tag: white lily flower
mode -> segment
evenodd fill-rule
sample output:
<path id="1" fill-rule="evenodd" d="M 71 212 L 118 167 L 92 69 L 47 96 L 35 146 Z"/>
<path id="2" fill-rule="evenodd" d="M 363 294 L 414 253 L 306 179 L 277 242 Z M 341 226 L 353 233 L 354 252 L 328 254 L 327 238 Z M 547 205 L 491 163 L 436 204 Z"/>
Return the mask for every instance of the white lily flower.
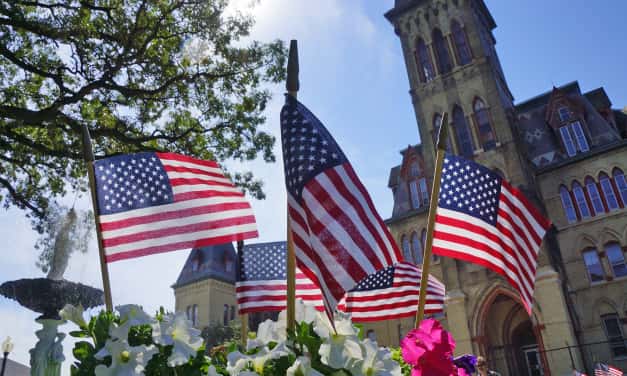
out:
<path id="1" fill-rule="evenodd" d="M 197 329 L 193 328 L 192 324 L 185 316 L 184 312 L 179 312 L 174 315 L 170 314 L 163 317 L 162 321 L 152 324 L 154 342 L 163 345 L 173 345 L 172 354 L 168 359 L 168 365 L 172 367 L 184 364 L 189 361 L 190 357 L 194 357 L 203 343 L 203 339 L 199 336 L 201 332 Z"/>
<path id="2" fill-rule="evenodd" d="M 333 368 L 349 368 L 351 364 L 364 358 L 364 351 L 361 346 L 358 336 L 359 330 L 352 323 L 348 315 L 336 314 L 335 322 L 335 332 L 329 321 L 321 315 L 315 324 L 314 330 L 324 341 L 319 350 L 319 354 L 323 363 L 328 365 Z"/>
<path id="3" fill-rule="evenodd" d="M 364 359 L 355 362 L 350 369 L 352 376 L 401 376 L 401 369 L 399 364 L 391 358 L 391 353 L 389 349 L 385 348 L 380 348 L 375 341 L 371 341 L 369 338 L 361 342 L 365 352 Z"/>
<path id="4" fill-rule="evenodd" d="M 74 306 L 70 304 L 66 304 L 59 312 L 60 317 L 64 320 L 70 321 L 74 323 L 79 327 L 83 327 L 88 326 L 86 322 L 83 315 L 84 311 L 82 305 Z"/>
<path id="5" fill-rule="evenodd" d="M 122 305 L 115 308 L 119 312 L 121 321 L 120 325 L 116 324 L 112 324 L 109 330 L 110 337 L 128 341 L 128 334 L 131 327 L 141 325 L 152 324 L 156 321 L 151 316 L 144 312 L 141 306 L 130 304 L 126 305 Z"/>
<path id="6" fill-rule="evenodd" d="M 317 371 L 311 367 L 311 360 L 307 357 L 301 356 L 296 359 L 293 365 L 286 370 L 286 376 L 323 376 L 323 374 Z"/>
<path id="7" fill-rule="evenodd" d="M 154 354 L 158 353 L 158 349 L 154 345 L 147 346 L 143 345 L 137 346 L 130 346 L 126 341 L 118 340 L 107 340 L 104 347 L 94 356 L 98 359 L 102 359 L 107 356 L 111 356 L 112 360 L 111 364 L 108 368 L 106 365 L 98 365 L 95 369 L 95 376 L 126 376 L 139 375 L 143 374 L 146 365 Z"/>

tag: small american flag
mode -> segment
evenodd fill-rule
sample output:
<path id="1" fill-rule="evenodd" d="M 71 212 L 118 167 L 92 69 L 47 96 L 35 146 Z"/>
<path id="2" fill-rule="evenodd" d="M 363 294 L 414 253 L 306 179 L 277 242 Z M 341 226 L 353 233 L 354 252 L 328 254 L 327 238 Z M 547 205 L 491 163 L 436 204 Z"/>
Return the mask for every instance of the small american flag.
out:
<path id="1" fill-rule="evenodd" d="M 598 363 L 595 365 L 594 372 L 595 376 L 623 376 L 623 371 L 613 366 L 602 363 Z"/>
<path id="2" fill-rule="evenodd" d="M 505 277 L 512 286 L 517 290 L 528 313 L 531 313 L 538 253 L 545 233 L 550 224 L 522 194 L 497 174 L 480 165 L 456 156 L 448 155 L 444 159 L 432 250 L 434 254 L 455 258 L 482 265 Z"/>
<path id="3" fill-rule="evenodd" d="M 294 98 L 288 95 L 281 113 L 282 144 L 286 184 L 288 195 L 288 219 L 294 244 L 296 258 L 304 273 L 320 287 L 324 297 L 327 313 L 332 312 L 343 295 L 365 277 L 402 260 L 400 252 L 387 228 L 378 214 L 365 188 L 358 178 L 343 152 L 322 123 L 303 105 Z"/>
<path id="4" fill-rule="evenodd" d="M 400 263 L 394 266 L 383 269 L 361 281 L 355 288 L 348 292 L 338 305 L 338 311 L 350 313 L 354 322 L 367 322 L 415 316 L 417 310 L 421 276 L 421 268 L 408 263 Z M 240 314 L 264 311 L 280 311 L 286 309 L 286 293 L 287 289 L 286 270 L 286 241 L 245 245 L 239 257 L 238 281 L 236 285 L 236 295 Z M 296 274 L 296 298 L 302 299 L 305 304 L 314 305 L 319 312 L 324 310 L 322 295 L 320 289 L 303 273 L 297 267 Z M 443 312 L 443 306 L 445 291 L 444 285 L 434 277 L 430 275 L 425 312 L 431 314 Z"/>
<path id="5" fill-rule="evenodd" d="M 348 292 L 338 305 L 338 310 L 351 314 L 352 320 L 356 322 L 366 322 L 411 317 L 416 315 L 418 305 L 422 270 L 418 266 L 403 262 L 379 271 L 363 280 L 353 289 Z M 443 313 L 444 307 L 445 285 L 430 274 L 427 289 L 425 309 L 425 314 L 432 314 Z"/>
<path id="6" fill-rule="evenodd" d="M 236 295 L 239 314 L 268 311 L 281 311 L 286 309 L 287 279 L 286 268 L 286 242 L 273 242 L 269 243 L 246 244 L 239 255 L 238 272 L 238 280 L 236 284 Z M 307 304 L 313 305 L 320 311 L 324 310 L 320 289 L 304 274 L 297 267 L 296 272 L 296 298 L 300 298 Z"/>
<path id="7" fill-rule="evenodd" d="M 214 162 L 200 160 L 172 153 L 161 153 L 146 152 L 111 157 L 98 160 L 94 165 L 100 226 L 107 263 L 120 260 L 169 251 L 198 247 L 257 237 L 257 229 L 252 209 L 244 196 L 223 173 L 218 164 Z"/>

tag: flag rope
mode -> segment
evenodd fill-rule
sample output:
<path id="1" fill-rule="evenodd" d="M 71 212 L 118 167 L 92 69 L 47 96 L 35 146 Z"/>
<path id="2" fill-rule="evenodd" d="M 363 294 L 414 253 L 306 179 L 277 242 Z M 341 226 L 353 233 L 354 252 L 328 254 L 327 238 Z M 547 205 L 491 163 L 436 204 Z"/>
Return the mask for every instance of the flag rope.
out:
<path id="1" fill-rule="evenodd" d="M 438 134 L 435 165 L 433 182 L 431 194 L 426 238 L 424 249 L 422 268 L 422 277 L 420 285 L 420 290 L 418 306 L 415 323 L 415 328 L 418 328 L 424 317 L 425 304 L 426 302 L 427 284 L 423 281 L 428 281 L 430 268 L 435 221 L 438 203 L 443 162 L 446 150 L 447 128 L 447 124 L 448 114 L 445 112 L 442 116 Z"/>

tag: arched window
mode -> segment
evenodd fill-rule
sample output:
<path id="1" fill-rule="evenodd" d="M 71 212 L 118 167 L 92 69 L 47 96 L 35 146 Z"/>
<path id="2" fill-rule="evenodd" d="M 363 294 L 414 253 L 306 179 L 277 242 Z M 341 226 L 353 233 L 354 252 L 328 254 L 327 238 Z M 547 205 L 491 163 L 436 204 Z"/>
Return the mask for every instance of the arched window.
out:
<path id="1" fill-rule="evenodd" d="M 615 210 L 619 208 L 619 206 L 612 182 L 609 177 L 604 173 L 599 174 L 599 180 L 605 201 L 609 210 Z"/>
<path id="2" fill-rule="evenodd" d="M 560 196 L 562 203 L 563 208 L 567 219 L 569 223 L 573 223 L 577 221 L 577 217 L 569 191 L 563 186 L 561 186 L 559 192 L 560 190 Z"/>
<path id="3" fill-rule="evenodd" d="M 479 136 L 483 149 L 487 151 L 496 148 L 496 138 L 490 120 L 490 116 L 487 108 L 484 102 L 480 98 L 476 98 L 473 104 L 473 108 L 475 121 L 477 125 Z"/>
<path id="4" fill-rule="evenodd" d="M 472 136 L 465 117 L 461 107 L 456 105 L 453 109 L 452 113 L 454 126 L 455 140 L 457 145 L 458 153 L 463 156 L 467 158 L 473 158 L 474 147 L 472 139 Z"/>
<path id="5" fill-rule="evenodd" d="M 599 259 L 596 249 L 590 249 L 583 252 L 584 263 L 585 263 L 589 278 L 591 283 L 603 281 L 604 279 L 604 275 L 603 268 Z"/>
<path id="6" fill-rule="evenodd" d="M 422 263 L 423 255 L 423 251 L 422 247 L 421 242 L 417 233 L 415 231 L 413 234 L 412 232 L 411 243 L 412 249 L 414 256 L 414 260 L 413 260 L 416 264 L 420 264 Z"/>
<path id="7" fill-rule="evenodd" d="M 587 192 L 591 202 L 594 213 L 594 216 L 605 212 L 605 207 L 604 209 L 603 203 L 600 196 L 596 182 L 590 177 L 586 177 L 585 181 L 584 181 Z"/>
<path id="8" fill-rule="evenodd" d="M 411 253 L 410 244 L 409 239 L 404 234 L 401 239 L 401 243 L 403 255 L 405 260 L 409 262 L 413 262 L 413 257 Z"/>
<path id="9" fill-rule="evenodd" d="M 229 311 L 229 306 L 226 304 L 224 304 L 223 317 L 223 325 L 228 325 Z"/>
<path id="10" fill-rule="evenodd" d="M 620 197 L 622 200 L 622 204 L 623 206 L 627 206 L 627 181 L 624 174 L 622 170 L 615 168 L 613 171 L 613 178 L 617 188 L 618 188 L 619 193 Z"/>
<path id="11" fill-rule="evenodd" d="M 580 214 L 582 218 L 588 218 L 591 216 L 587 201 L 583 190 L 580 184 L 575 181 L 572 185 L 573 194 L 574 194 L 578 209 Z"/>
<path id="12" fill-rule="evenodd" d="M 624 254 L 622 249 L 618 243 L 608 243 L 605 247 L 606 254 L 614 277 L 620 277 L 627 276 L 627 266 L 625 262 Z"/>
<path id="13" fill-rule="evenodd" d="M 421 82 L 429 82 L 435 77 L 435 73 L 430 54 L 428 49 L 422 38 L 420 38 L 417 43 L 416 50 L 416 57 L 419 71 L 419 75 Z"/>
<path id="14" fill-rule="evenodd" d="M 453 20 L 451 24 L 451 29 L 456 50 L 458 63 L 461 65 L 465 65 L 471 62 L 472 56 L 469 44 L 467 40 L 465 32 L 457 21 Z"/>
<path id="15" fill-rule="evenodd" d="M 235 307 L 236 306 L 232 305 L 230 307 L 230 320 L 234 320 L 235 318 Z"/>
<path id="16" fill-rule="evenodd" d="M 433 46 L 435 51 L 438 69 L 439 74 L 444 74 L 449 73 L 452 69 L 452 65 L 449 51 L 446 40 L 444 38 L 441 31 L 437 28 L 433 30 L 432 36 Z"/>

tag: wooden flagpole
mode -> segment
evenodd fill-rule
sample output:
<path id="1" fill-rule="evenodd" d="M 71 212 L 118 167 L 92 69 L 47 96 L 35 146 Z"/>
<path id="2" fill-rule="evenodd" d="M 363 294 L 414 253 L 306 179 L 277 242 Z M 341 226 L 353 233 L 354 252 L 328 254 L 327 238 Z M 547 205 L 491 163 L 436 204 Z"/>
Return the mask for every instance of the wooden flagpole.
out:
<path id="1" fill-rule="evenodd" d="M 438 135 L 436 157 L 433 181 L 427 227 L 426 242 L 425 240 L 422 270 L 422 274 L 420 286 L 420 291 L 418 307 L 415 324 L 415 328 L 418 328 L 420 323 L 424 317 L 424 309 L 426 301 L 426 294 L 427 290 L 432 249 L 434 227 L 440 188 L 441 177 L 442 169 L 447 142 L 448 114 L 444 113 L 441 119 Z"/>
<path id="2" fill-rule="evenodd" d="M 296 262 L 290 223 L 288 211 L 287 216 L 287 297 L 287 331 L 295 329 L 295 272 Z M 298 55 L 297 40 L 291 40 L 290 45 L 287 67 L 287 75 L 286 86 L 287 94 L 296 98 L 299 88 L 299 66 Z"/>
<path id="3" fill-rule="evenodd" d="M 248 315 L 244 313 L 240 315 L 241 327 L 241 341 L 243 346 L 246 346 L 248 335 Z M 244 241 L 240 239 L 237 243 L 237 249 L 238 269 L 237 267 L 238 279 L 240 274 L 241 263 L 243 259 L 242 254 L 243 256 Z"/>
<path id="4" fill-rule="evenodd" d="M 87 125 L 84 125 L 82 130 L 83 146 L 83 156 L 85 160 L 87 169 L 92 201 L 93 210 L 96 227 L 97 238 L 103 286 L 106 311 L 113 312 L 111 289 L 108 268 L 104 251 L 102 236 L 100 230 L 100 225 L 98 205 L 96 183 L 95 185 L 94 157 L 90 134 Z"/>

